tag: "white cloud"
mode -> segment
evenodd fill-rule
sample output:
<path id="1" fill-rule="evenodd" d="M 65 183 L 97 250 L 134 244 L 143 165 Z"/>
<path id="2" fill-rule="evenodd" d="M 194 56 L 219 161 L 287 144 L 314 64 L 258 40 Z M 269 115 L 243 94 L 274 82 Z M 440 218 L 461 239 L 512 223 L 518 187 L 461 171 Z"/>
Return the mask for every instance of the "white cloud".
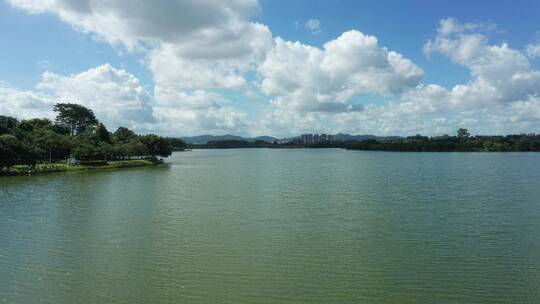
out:
<path id="1" fill-rule="evenodd" d="M 289 42 L 279 38 L 275 38 L 275 46 L 269 53 L 260 68 L 260 72 L 263 76 L 262 90 L 265 94 L 274 97 L 273 102 L 274 107 L 299 112 L 347 112 L 360 110 L 363 108 L 354 102 L 354 97 L 366 94 L 380 94 L 385 95 L 398 94 L 407 88 L 417 86 L 424 72 L 410 61 L 399 54 L 379 46 L 376 38 L 357 31 L 350 31 L 344 33 L 336 39 L 326 43 L 322 49 L 302 44 L 298 42 Z"/>
<path id="2" fill-rule="evenodd" d="M 38 117 L 42 117 L 53 118 L 54 116 L 52 108 L 56 101 L 54 98 L 45 94 L 28 91 L 20 90 L 12 87 L 6 83 L 0 82 L 0 115 L 5 115 L 19 118 L 20 119 L 28 119 Z"/>
<path id="3" fill-rule="evenodd" d="M 453 18 L 447 18 L 439 20 L 439 27 L 437 31 L 439 35 L 443 36 L 473 31 L 489 31 L 495 29 L 496 25 L 490 22 L 484 23 L 460 23 L 457 19 Z"/>
<path id="4" fill-rule="evenodd" d="M 267 49 L 271 46 L 272 36 L 268 28 L 261 24 L 250 22 L 249 18 L 259 11 L 258 0 L 245 0 L 215 1 L 211 0 L 139 1 L 122 0 L 118 1 L 100 0 L 8 0 L 14 6 L 35 13 L 49 12 L 58 15 L 60 19 L 82 32 L 91 33 L 114 46 L 121 45 L 130 50 L 149 50 L 148 63 L 158 85 L 180 88 L 200 88 L 211 87 L 240 88 L 245 85 L 244 73 L 262 60 Z"/>
<path id="5" fill-rule="evenodd" d="M 0 113 L 22 119 L 41 117 L 54 118 L 55 114 L 52 110 L 54 104 L 61 102 L 66 103 L 75 103 L 83 105 L 93 110 L 99 120 L 105 123 L 107 127 L 113 130 L 119 126 L 124 126 L 141 131 L 154 122 L 151 104 L 151 97 L 140 84 L 137 78 L 125 71 L 116 69 L 107 64 L 74 75 L 64 76 L 46 72 L 42 75 L 42 79 L 36 86 L 36 90 L 30 91 L 19 90 L 6 84 L 0 85 Z"/>
<path id="6" fill-rule="evenodd" d="M 400 75 L 421 75 L 421 73 L 396 73 L 391 77 L 382 77 L 371 69 L 359 69 L 384 62 L 383 52 L 368 52 L 373 57 L 363 56 L 351 58 L 329 47 L 330 42 L 321 50 L 296 43 L 277 42 L 276 52 L 282 56 L 269 55 L 268 60 L 276 58 L 271 70 L 262 72 L 269 78 L 263 81 L 263 91 L 274 97 L 274 110 L 268 111 L 265 121 L 267 128 L 295 134 L 313 131 L 333 133 L 340 132 L 408 135 L 418 133 L 431 135 L 453 133 L 458 127 L 467 127 L 477 133 L 485 134 L 530 132 L 540 129 L 540 72 L 532 68 L 526 55 L 506 44 L 490 45 L 486 36 L 478 32 L 495 27 L 482 24 L 460 24 L 454 19 L 443 19 L 436 38 L 424 45 L 424 51 L 431 54 L 438 53 L 446 56 L 456 63 L 470 69 L 472 78 L 468 83 L 457 85 L 450 89 L 434 84 L 418 84 L 420 78 L 409 82 L 404 80 L 414 80 Z M 370 94 L 387 95 L 385 103 L 365 103 L 361 111 L 346 110 L 343 106 L 352 104 L 353 95 Z M 344 102 L 334 111 L 327 110 L 330 105 L 324 102 L 336 100 Z M 361 79 L 355 87 L 356 91 L 351 92 L 347 84 L 352 80 Z M 338 50 L 352 50 L 348 46 L 353 44 L 340 41 Z M 346 72 L 367 73 L 358 78 L 352 77 Z M 332 68 L 322 71 L 321 66 L 329 63 Z M 287 51 L 279 53 L 280 43 Z M 370 64 L 363 64 L 361 58 L 365 59 Z M 335 56 L 342 60 L 329 60 Z M 414 71 L 413 67 L 405 70 Z"/>
<path id="7" fill-rule="evenodd" d="M 264 57 L 272 42 L 271 33 L 266 26 L 254 23 L 246 23 L 243 30 L 244 35 L 239 35 L 236 40 L 232 39 L 228 44 L 214 45 L 209 41 L 199 45 L 195 43 L 189 45 L 169 44 L 163 44 L 149 53 L 149 67 L 153 73 L 156 85 L 161 86 L 175 88 L 221 88 L 238 89 L 246 87 L 246 81 L 243 75 L 249 70 L 253 70 Z"/>
<path id="8" fill-rule="evenodd" d="M 93 110 L 97 118 L 112 131 L 121 125 L 141 132 L 155 132 L 172 136 L 222 132 L 239 132 L 245 134 L 248 130 L 246 114 L 229 106 L 230 101 L 219 94 L 203 90 L 189 91 L 170 91 L 164 88 L 156 87 L 154 98 L 141 86 L 137 78 L 126 71 L 105 64 L 74 75 L 61 75 L 45 72 L 35 90 L 29 91 L 18 90 L 5 83 L 0 83 L 0 114 L 24 119 L 43 117 L 54 119 L 53 105 L 60 102 L 80 104 Z"/>
<path id="9" fill-rule="evenodd" d="M 80 103 L 94 109 L 99 118 L 111 128 L 122 125 L 142 131 L 154 131 L 169 135 L 209 133 L 254 133 L 267 132 L 273 135 L 292 135 L 302 132 L 401 134 L 421 133 L 430 134 L 450 133 L 458 127 L 469 127 L 474 131 L 488 133 L 536 130 L 540 127 L 540 72 L 531 67 L 530 59 L 540 57 L 539 44 L 531 44 L 522 52 L 506 44 L 490 45 L 487 33 L 496 26 L 491 23 L 461 23 L 453 18 L 441 19 L 434 39 L 427 42 L 423 49 L 426 54 L 439 54 L 470 70 L 471 81 L 448 88 L 433 84 L 422 84 L 423 70 L 401 54 L 379 45 L 377 38 L 354 30 L 345 33 L 319 47 L 273 38 L 268 26 L 250 21 L 260 8 L 256 0 L 213 1 L 209 0 L 142 1 L 78 0 L 7 0 L 14 6 L 32 13 L 52 13 L 81 32 L 88 33 L 112 45 L 142 54 L 154 80 L 153 92 L 147 92 L 136 77 L 128 72 L 105 65 L 74 75 L 59 75 L 46 72 L 34 91 L 21 91 L 4 84 L 0 85 L 0 113 L 26 118 L 45 115 L 51 117 L 52 104 L 59 101 Z M 253 97 L 263 92 L 272 102 L 260 112 L 264 117 L 260 121 L 235 108 L 222 89 L 249 91 Z M 300 25 L 314 32 L 320 31 L 321 23 L 313 18 Z M 378 102 L 369 101 L 375 95 Z"/>
<path id="10" fill-rule="evenodd" d="M 321 22 L 317 19 L 310 19 L 305 22 L 304 27 L 309 30 L 313 33 L 320 33 L 321 29 Z"/>
<path id="11" fill-rule="evenodd" d="M 136 77 L 123 70 L 116 69 L 106 64 L 74 75 L 64 76 L 45 72 L 36 87 L 41 90 L 47 92 L 56 100 L 63 102 L 77 103 L 92 108 L 97 117 L 109 127 L 114 129 L 120 126 L 126 126 L 140 130 L 146 124 L 153 122 L 151 97 Z"/>
<path id="12" fill-rule="evenodd" d="M 540 44 L 528 44 L 526 48 L 526 52 L 527 54 L 531 59 L 540 58 Z"/>
<path id="13" fill-rule="evenodd" d="M 199 0 L 195 1 L 183 0 L 168 1 L 88 0 L 8 0 L 12 5 L 33 13 L 43 13 L 48 12 L 56 14 L 65 22 L 71 25 L 77 30 L 94 33 L 104 40 L 112 44 L 122 44 L 131 49 L 158 42 L 173 43 L 186 43 L 192 41 L 197 44 L 203 41 L 210 41 L 218 48 L 239 36 L 248 18 L 259 10 L 257 0 L 237 0 L 225 1 Z"/>
<path id="14" fill-rule="evenodd" d="M 439 53 L 449 57 L 454 62 L 470 69 L 472 78 L 469 83 L 455 86 L 452 90 L 450 99 L 453 104 L 471 107 L 483 107 L 499 103 L 506 103 L 518 101 L 540 94 L 540 72 L 532 69 L 527 56 L 519 51 L 511 48 L 505 43 L 498 45 L 489 45 L 487 36 L 477 33 L 464 34 L 462 30 L 451 30 L 445 25 L 448 19 L 443 19 L 437 37 L 432 41 L 428 41 L 423 50 L 428 54 Z M 470 24 L 462 25 L 452 19 L 453 28 L 462 29 L 474 29 L 479 27 Z"/>
<path id="15" fill-rule="evenodd" d="M 194 135 L 208 132 L 215 133 L 228 132 L 243 133 L 247 132 L 246 114 L 227 105 L 230 101 L 219 94 L 202 90 L 197 90 L 192 92 L 176 91 L 169 91 L 166 89 L 157 87 L 155 95 L 156 103 L 154 110 L 158 123 L 154 128 L 162 133 L 172 135 L 177 134 L 190 135 Z"/>

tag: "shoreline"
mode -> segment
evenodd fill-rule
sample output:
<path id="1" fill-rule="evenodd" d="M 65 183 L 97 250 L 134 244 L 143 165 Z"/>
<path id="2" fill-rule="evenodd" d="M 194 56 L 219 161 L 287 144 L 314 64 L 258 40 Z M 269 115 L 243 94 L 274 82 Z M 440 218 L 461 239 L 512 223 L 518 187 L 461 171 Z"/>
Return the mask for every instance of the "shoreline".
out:
<path id="1" fill-rule="evenodd" d="M 323 149 L 337 149 L 349 151 L 360 151 L 383 152 L 390 152 L 397 153 L 401 152 L 406 153 L 539 153 L 540 151 L 534 150 L 426 150 L 415 150 L 383 149 L 366 149 L 350 148 L 334 146 L 335 147 L 303 147 L 299 146 L 287 147 L 272 147 L 267 147 L 217 147 L 192 147 L 191 151 L 202 150 L 222 150 L 245 149 L 274 149 L 278 150 L 282 149 L 284 150 L 291 149 L 289 150 L 306 149 L 314 150 Z"/>
<path id="2" fill-rule="evenodd" d="M 28 165 L 15 165 L 8 171 L 0 171 L 0 177 L 22 176 L 53 173 L 83 171 L 100 170 L 107 170 L 139 167 L 156 166 L 165 164 L 164 160 L 140 160 L 129 160 L 111 161 L 103 162 L 97 165 L 68 165 L 65 163 L 38 164 L 33 167 Z"/>

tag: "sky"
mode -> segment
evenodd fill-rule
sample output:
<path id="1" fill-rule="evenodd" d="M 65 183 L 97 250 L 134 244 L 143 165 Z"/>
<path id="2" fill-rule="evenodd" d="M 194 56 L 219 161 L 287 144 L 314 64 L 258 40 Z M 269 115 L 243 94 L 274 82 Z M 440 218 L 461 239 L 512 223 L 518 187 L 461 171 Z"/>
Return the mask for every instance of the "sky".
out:
<path id="1" fill-rule="evenodd" d="M 0 114 L 25 119 L 37 117 L 55 118 L 51 106 L 59 102 L 77 103 L 89 107 L 111 132 L 122 125 L 138 132 L 175 136 L 235 134 L 246 136 L 268 135 L 282 137 L 307 133 L 397 135 L 431 135 L 454 134 L 459 127 L 468 128 L 472 134 L 540 133 L 540 1 L 387 1 L 303 0 L 287 1 L 265 0 L 170 0 L 164 1 L 100 0 L 0 0 Z"/>

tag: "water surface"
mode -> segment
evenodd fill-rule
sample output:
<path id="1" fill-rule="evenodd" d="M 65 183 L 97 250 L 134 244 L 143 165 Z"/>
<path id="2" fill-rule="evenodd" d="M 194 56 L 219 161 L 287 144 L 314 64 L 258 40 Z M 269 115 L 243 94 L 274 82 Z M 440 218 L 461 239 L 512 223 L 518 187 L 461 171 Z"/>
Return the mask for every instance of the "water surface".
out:
<path id="1" fill-rule="evenodd" d="M 540 153 L 398 153 L 349 151 L 333 149 L 307 150 L 248 149 L 244 150 L 201 150 L 173 154 L 168 167 L 126 169 L 117 171 L 63 173 L 28 177 L 0 178 L 0 303 L 411 303 L 540 303 Z"/>

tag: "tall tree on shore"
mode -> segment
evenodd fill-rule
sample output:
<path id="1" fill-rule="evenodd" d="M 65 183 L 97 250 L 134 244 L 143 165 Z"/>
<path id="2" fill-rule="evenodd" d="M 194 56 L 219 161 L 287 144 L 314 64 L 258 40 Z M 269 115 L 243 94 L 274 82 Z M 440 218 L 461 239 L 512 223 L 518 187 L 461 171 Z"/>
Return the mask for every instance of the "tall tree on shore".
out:
<path id="1" fill-rule="evenodd" d="M 111 136 L 111 134 L 110 133 L 102 123 L 99 123 L 97 126 L 96 131 L 96 135 L 99 141 L 105 142 L 109 144 L 112 143 Z"/>
<path id="2" fill-rule="evenodd" d="M 18 122 L 16 118 L 2 115 L 0 115 L 0 135 L 3 134 L 12 134 L 16 127 Z"/>
<path id="3" fill-rule="evenodd" d="M 18 157 L 21 153 L 22 149 L 22 145 L 15 136 L 8 134 L 0 135 L 0 169 L 5 167 L 9 167 L 17 163 Z"/>
<path id="4" fill-rule="evenodd" d="M 469 133 L 468 129 L 464 128 L 460 128 L 459 130 L 458 128 L 457 134 L 458 138 L 462 139 L 470 137 L 470 133 Z"/>
<path id="5" fill-rule="evenodd" d="M 133 140 L 137 140 L 137 135 L 131 130 L 125 127 L 119 127 L 113 134 L 113 140 L 117 143 L 127 143 Z"/>
<path id="6" fill-rule="evenodd" d="M 67 103 L 59 103 L 54 106 L 53 110 L 58 113 L 54 123 L 65 127 L 69 129 L 72 136 L 82 133 L 89 126 L 97 124 L 98 122 L 92 110 L 85 107 L 77 104 Z"/>
<path id="7" fill-rule="evenodd" d="M 154 134 L 148 134 L 140 137 L 141 142 L 145 145 L 149 155 L 151 155 L 154 159 L 156 156 L 169 157 L 172 153 L 172 147 L 169 141 L 162 137 L 158 136 Z"/>

